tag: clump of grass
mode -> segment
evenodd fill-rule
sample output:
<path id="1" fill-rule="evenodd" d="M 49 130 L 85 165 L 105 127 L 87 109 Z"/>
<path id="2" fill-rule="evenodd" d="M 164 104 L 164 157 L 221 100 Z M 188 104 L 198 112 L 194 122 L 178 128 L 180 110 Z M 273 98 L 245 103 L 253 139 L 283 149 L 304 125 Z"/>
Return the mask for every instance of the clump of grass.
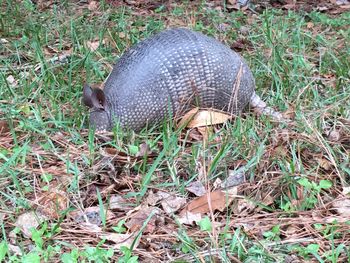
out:
<path id="1" fill-rule="evenodd" d="M 0 133 L 0 175 L 0 215 L 2 238 L 0 245 L 0 260 L 18 261 L 20 256 L 15 254 L 11 242 L 12 234 L 17 233 L 16 244 L 22 249 L 23 259 L 31 262 L 61 260 L 65 262 L 119 260 L 123 262 L 143 261 L 153 257 L 163 262 L 170 254 L 174 260 L 192 260 L 200 256 L 208 260 L 282 262 L 295 257 L 304 260 L 316 259 L 321 262 L 337 262 L 349 258 L 348 245 L 343 243 L 349 237 L 347 221 L 331 220 L 336 210 L 331 203 L 347 197 L 341 194 L 349 182 L 350 82 L 348 12 L 335 18 L 316 12 L 306 14 L 270 9 L 257 16 L 241 11 L 227 13 L 204 4 L 182 3 L 158 8 L 154 11 L 135 9 L 125 6 L 114 9 L 104 3 L 94 11 L 67 1 L 42 10 L 27 0 L 21 4 L 0 0 L 1 12 L 0 24 L 1 36 L 0 119 L 6 121 L 9 132 Z M 170 122 L 147 129 L 138 134 L 117 128 L 107 138 L 95 136 L 92 131 L 87 130 L 87 111 L 80 103 L 83 82 L 102 83 L 108 75 L 115 60 L 131 45 L 164 28 L 175 25 L 186 26 L 213 36 L 230 45 L 239 39 L 247 43 L 241 53 L 251 67 L 256 78 L 257 92 L 273 107 L 282 111 L 289 111 L 294 117 L 293 125 L 276 124 L 264 116 L 259 117 L 248 111 L 234 121 L 222 127 L 216 127 L 204 143 L 201 136 L 185 129 L 178 129 Z M 69 200 L 69 207 L 83 209 L 97 204 L 101 209 L 104 231 L 117 224 L 105 215 L 103 205 L 109 198 L 102 192 L 112 185 L 114 193 L 125 191 L 135 206 L 144 204 L 145 198 L 150 191 L 159 189 L 192 199 L 186 188 L 192 181 L 203 180 L 212 189 L 216 179 L 226 179 L 228 171 L 239 170 L 244 166 L 247 181 L 237 188 L 239 195 L 244 197 L 246 207 L 237 212 L 237 206 L 228 207 L 226 211 L 202 221 L 200 227 L 176 224 L 169 219 L 169 230 L 159 229 L 159 235 L 148 235 L 160 249 L 146 252 L 147 244 L 133 250 L 112 251 L 110 243 L 93 237 L 67 218 L 68 211 L 63 211 L 57 219 L 52 218 L 33 231 L 30 241 L 14 224 L 21 213 L 36 209 L 38 193 L 49 192 L 54 185 L 60 185 Z M 143 158 L 135 158 L 143 143 L 149 144 L 151 153 Z M 100 42 L 96 50 L 90 51 L 87 42 Z M 339 135 L 339 140 L 330 140 L 331 131 Z M 106 157 L 106 151 L 117 153 L 112 159 Z M 59 60 L 63 54 L 68 54 L 67 60 Z M 125 215 L 114 213 L 119 220 Z M 27 243 L 35 248 L 29 251 Z"/>

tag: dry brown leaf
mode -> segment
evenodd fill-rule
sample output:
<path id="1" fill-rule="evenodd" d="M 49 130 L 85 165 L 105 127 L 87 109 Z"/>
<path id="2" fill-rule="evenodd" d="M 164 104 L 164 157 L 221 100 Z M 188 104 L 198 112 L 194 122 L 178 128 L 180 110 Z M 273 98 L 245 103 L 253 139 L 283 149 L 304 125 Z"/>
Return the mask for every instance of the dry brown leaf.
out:
<path id="1" fill-rule="evenodd" d="M 263 53 L 265 58 L 268 60 L 272 57 L 273 50 L 271 49 L 273 48 L 265 48 Z"/>
<path id="2" fill-rule="evenodd" d="M 285 4 L 287 5 L 283 5 L 283 8 L 288 10 L 291 9 L 295 9 L 296 7 L 296 5 L 294 4 Z"/>
<path id="3" fill-rule="evenodd" d="M 56 189 L 50 189 L 50 191 L 42 193 L 39 197 L 37 202 L 40 205 L 38 209 L 46 216 L 51 219 L 56 219 L 58 218 L 63 215 L 61 213 L 68 208 L 68 203 L 69 201 L 67 197 L 67 193 L 60 191 Z"/>
<path id="4" fill-rule="evenodd" d="M 213 183 L 214 190 L 215 189 L 222 188 L 221 185 L 222 185 L 222 181 L 221 178 L 218 177 L 218 179 L 217 177 Z"/>
<path id="5" fill-rule="evenodd" d="M 135 232 L 141 229 L 146 221 L 148 221 L 148 222 L 144 230 L 144 233 L 154 233 L 161 222 L 164 222 L 164 218 L 160 216 L 161 214 L 161 210 L 157 208 L 153 207 L 141 207 L 139 211 L 132 215 L 130 219 L 125 224 L 125 225 L 131 232 Z M 154 215 L 150 218 L 149 218 L 152 213 Z"/>
<path id="6" fill-rule="evenodd" d="M 40 225 L 42 221 L 46 220 L 47 218 L 39 212 L 35 212 L 31 211 L 32 212 L 27 212 L 20 215 L 17 219 L 15 223 L 16 227 L 18 227 L 26 237 L 30 238 L 32 236 L 31 229 L 35 229 Z"/>
<path id="7" fill-rule="evenodd" d="M 344 199 L 342 200 L 338 200 L 333 202 L 332 205 L 333 207 L 339 215 L 345 218 L 350 218 L 350 199 Z"/>
<path id="8" fill-rule="evenodd" d="M 23 253 L 20 247 L 18 246 L 16 246 L 11 244 L 7 244 L 8 248 L 12 255 L 18 256 L 22 256 L 23 254 Z"/>
<path id="9" fill-rule="evenodd" d="M 307 28 L 310 29 L 314 27 L 314 23 L 310 22 L 307 23 Z"/>
<path id="10" fill-rule="evenodd" d="M 288 109 L 282 113 L 283 118 L 289 120 L 293 120 L 295 117 L 295 107 L 292 105 L 288 105 Z"/>
<path id="11" fill-rule="evenodd" d="M 158 204 L 160 200 L 165 199 L 163 198 L 167 198 L 171 195 L 168 193 L 163 191 L 159 191 L 155 193 L 152 191 L 150 191 L 146 199 L 146 204 L 148 204 L 152 206 L 154 206 Z"/>
<path id="12" fill-rule="evenodd" d="M 180 205 L 183 205 L 184 200 L 182 199 L 187 200 L 185 199 L 163 191 L 159 191 L 155 193 L 151 190 L 146 199 L 146 203 L 152 206 L 158 205 L 159 201 L 162 205 L 167 207 L 168 208 L 164 210 L 169 213 L 174 212 L 179 209 L 178 207 L 175 211 L 174 208 Z M 174 201 L 177 204 L 173 204 Z M 171 210 L 166 210 L 169 209 Z"/>
<path id="13" fill-rule="evenodd" d="M 125 38 L 126 36 L 127 35 L 123 32 L 119 32 L 118 34 L 119 38 Z"/>
<path id="14" fill-rule="evenodd" d="M 187 127 L 190 128 L 213 125 L 218 124 L 225 123 L 226 121 L 231 119 L 231 116 L 227 114 L 212 110 L 202 110 L 200 111 L 194 115 L 193 119 L 188 123 Z"/>
<path id="15" fill-rule="evenodd" d="M 239 199 L 237 204 L 234 208 L 234 212 L 235 214 L 239 214 L 241 216 L 247 215 L 250 211 L 255 210 L 253 209 L 257 206 L 254 203 L 248 200 L 243 199 Z"/>
<path id="16" fill-rule="evenodd" d="M 193 119 L 196 114 L 198 113 L 199 109 L 197 106 L 196 108 L 194 108 L 189 111 L 183 116 L 182 116 L 180 121 L 178 123 L 178 127 L 180 127 L 187 126 L 189 122 Z"/>
<path id="17" fill-rule="evenodd" d="M 330 161 L 325 158 L 316 158 L 317 161 L 320 166 L 321 167 L 326 170 L 330 170 L 331 169 L 333 165 L 332 165 L 331 161 Z"/>
<path id="18" fill-rule="evenodd" d="M 185 189 L 188 191 L 196 195 L 197 196 L 203 196 L 206 192 L 206 190 L 203 184 L 199 181 L 193 181 L 195 182 L 191 182 L 189 186 Z"/>
<path id="19" fill-rule="evenodd" d="M 100 4 L 96 1 L 90 1 L 88 5 L 88 9 L 91 11 L 94 11 L 98 9 L 99 5 Z"/>
<path id="20" fill-rule="evenodd" d="M 10 130 L 9 126 L 7 121 L 3 120 L 0 120 L 0 135 L 2 135 L 9 132 Z"/>
<path id="21" fill-rule="evenodd" d="M 107 153 L 109 155 L 113 156 L 117 154 L 118 154 L 119 151 L 115 148 L 109 147 L 105 147 L 107 148 L 104 148 L 105 153 Z"/>
<path id="22" fill-rule="evenodd" d="M 137 248 L 139 244 L 140 238 L 137 238 L 137 235 L 135 235 L 135 233 L 128 234 L 108 233 L 104 233 L 99 235 L 99 236 L 101 239 L 105 239 L 114 243 L 116 244 L 112 247 L 115 249 L 119 249 L 123 246 L 127 247 L 130 249 L 136 237 L 137 239 L 135 243 L 134 244 L 133 249 Z"/>
<path id="23" fill-rule="evenodd" d="M 173 214 L 186 204 L 187 201 L 186 198 L 175 196 L 172 195 L 162 201 L 161 202 L 162 207 L 165 212 L 169 215 Z"/>
<path id="24" fill-rule="evenodd" d="M 184 212 L 189 211 L 194 214 L 199 213 L 203 214 L 206 213 L 210 212 L 210 207 L 213 211 L 218 210 L 222 212 L 231 202 L 233 200 L 232 196 L 231 196 L 226 193 L 222 191 L 218 190 L 210 193 L 208 193 L 191 201 L 185 209 L 181 211 L 181 214 L 186 213 Z"/>
<path id="25" fill-rule="evenodd" d="M 268 195 L 265 196 L 261 202 L 266 206 L 270 206 L 270 205 L 274 204 L 275 200 L 276 199 L 272 196 L 268 194 Z"/>
<path id="26" fill-rule="evenodd" d="M 290 238 L 294 236 L 298 236 L 299 228 L 297 226 L 293 225 L 289 225 L 285 231 L 284 232 L 288 239 L 289 238 Z"/>
<path id="27" fill-rule="evenodd" d="M 228 173 L 228 177 L 221 183 L 221 187 L 224 188 L 228 188 L 242 184 L 245 180 L 245 172 L 242 170 L 229 170 Z"/>
<path id="28" fill-rule="evenodd" d="M 204 144 L 206 145 L 207 141 L 208 142 L 210 134 L 212 134 L 212 130 L 211 127 L 204 126 L 202 127 L 197 127 L 198 132 L 202 135 L 202 139 Z"/>
<path id="29" fill-rule="evenodd" d="M 179 222 L 182 224 L 191 225 L 194 223 L 198 223 L 202 218 L 202 217 L 200 213 L 193 213 L 189 211 L 185 211 L 185 212 L 181 214 L 179 218 Z"/>
<path id="30" fill-rule="evenodd" d="M 100 213 L 100 207 L 98 206 L 95 206 L 87 208 L 83 211 L 79 211 L 77 210 L 72 212 L 68 214 L 70 218 L 72 218 L 77 224 L 77 225 L 81 227 L 87 231 L 94 232 L 100 232 L 103 230 L 99 227 L 102 223 L 102 219 Z M 114 216 L 114 214 L 108 210 L 107 209 L 107 214 L 105 210 L 104 213 L 106 213 L 106 220 L 111 220 Z"/>
<path id="31" fill-rule="evenodd" d="M 112 209 L 122 211 L 129 211 L 133 208 L 130 202 L 128 202 L 128 200 L 119 195 L 111 195 L 109 203 L 109 208 Z"/>
<path id="32" fill-rule="evenodd" d="M 98 40 L 95 40 L 91 41 L 87 41 L 86 44 L 89 49 L 89 50 L 93 52 L 97 50 L 100 44 L 100 41 Z"/>
<path id="33" fill-rule="evenodd" d="M 338 142 L 340 140 L 341 136 L 339 131 L 337 130 L 332 130 L 328 135 L 328 140 L 334 142 Z"/>
<path id="34" fill-rule="evenodd" d="M 346 195 L 350 194 L 350 187 L 343 187 L 342 194 Z"/>
<path id="35" fill-rule="evenodd" d="M 350 4 L 346 5 L 340 5 L 339 7 L 346 10 L 350 9 Z"/>
<path id="36" fill-rule="evenodd" d="M 142 157 L 146 155 L 146 154 L 149 155 L 152 153 L 152 152 L 148 144 L 147 143 L 143 143 L 139 146 L 139 150 L 136 154 L 136 157 Z"/>
<path id="37" fill-rule="evenodd" d="M 9 75 L 6 79 L 7 83 L 12 87 L 16 87 L 18 83 L 17 80 L 12 76 L 14 75 Z"/>

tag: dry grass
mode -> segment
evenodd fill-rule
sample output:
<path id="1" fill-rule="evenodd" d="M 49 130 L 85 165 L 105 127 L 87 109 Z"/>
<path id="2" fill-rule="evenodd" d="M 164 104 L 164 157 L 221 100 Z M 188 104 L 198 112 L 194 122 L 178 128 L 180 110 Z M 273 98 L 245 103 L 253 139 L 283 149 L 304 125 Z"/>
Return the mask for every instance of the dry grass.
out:
<path id="1" fill-rule="evenodd" d="M 2 14 L 8 13 L 4 24 L 12 30 L 4 30 L 4 48 L 1 52 L 2 67 L 0 121 L 0 184 L 3 243 L 0 247 L 0 256 L 8 251 L 6 260 L 16 262 L 16 254 L 21 247 L 24 258 L 38 257 L 50 262 L 77 258 L 103 262 L 111 259 L 106 250 L 114 248 L 113 260 L 126 260 L 138 255 L 139 261 L 164 262 L 168 261 L 193 262 L 217 261 L 230 262 L 292 262 L 314 261 L 325 262 L 346 262 L 349 258 L 348 247 L 350 243 L 349 221 L 350 209 L 349 191 L 350 161 L 350 92 L 348 50 L 349 30 L 345 28 L 350 15 L 345 14 L 343 18 L 330 18 L 314 12 L 306 16 L 296 13 L 268 10 L 259 16 L 248 11 L 225 13 L 215 5 L 195 4 L 179 4 L 151 7 L 142 5 L 131 10 L 120 7 L 113 9 L 93 1 L 87 6 L 69 3 L 70 8 L 46 6 L 41 11 L 2 1 Z M 185 25 L 215 36 L 234 47 L 239 47 L 256 75 L 259 93 L 275 108 L 282 110 L 294 121 L 289 124 L 277 123 L 248 111 L 231 123 L 206 129 L 199 128 L 178 130 L 170 122 L 162 127 L 136 134 L 117 129 L 112 133 L 95 136 L 85 128 L 87 112 L 78 102 L 81 95 L 81 84 L 86 79 L 101 83 L 108 74 L 116 54 L 120 55 L 126 47 L 152 33 L 170 25 Z M 235 197 L 221 212 L 215 200 L 207 200 L 208 212 L 200 217 L 209 216 L 210 225 L 181 223 L 181 209 L 196 201 L 196 195 L 187 189 L 192 182 L 200 182 L 207 193 L 220 189 L 220 183 L 243 168 L 245 180 L 230 188 Z M 118 245 L 136 239 L 130 256 Z M 38 227 L 34 216 L 22 221 L 20 215 L 27 215 L 34 210 L 41 220 Z M 95 51 L 88 50 L 87 43 L 95 43 L 100 42 Z M 179 202 L 185 202 L 178 210 L 166 210 Z M 22 23 L 18 18 L 28 11 L 28 20 Z M 31 225 L 38 229 L 26 236 Z M 47 61 L 56 55 L 55 65 Z M 68 52 L 68 60 L 58 58 Z M 92 252 L 86 246 L 101 248 Z M 129 239 L 121 234 L 132 235 Z"/>

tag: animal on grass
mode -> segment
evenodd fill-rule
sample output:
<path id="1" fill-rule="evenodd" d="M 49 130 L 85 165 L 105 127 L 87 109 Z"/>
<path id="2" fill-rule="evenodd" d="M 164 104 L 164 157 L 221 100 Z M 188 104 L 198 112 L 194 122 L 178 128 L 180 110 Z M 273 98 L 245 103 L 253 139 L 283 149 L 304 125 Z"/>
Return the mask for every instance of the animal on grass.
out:
<path id="1" fill-rule="evenodd" d="M 133 46 L 122 55 L 113 68 L 102 89 L 84 85 L 83 92 L 83 101 L 90 109 L 90 115 L 89 119 L 90 125 L 98 131 L 111 130 L 117 121 L 123 127 L 138 131 L 147 126 L 159 123 L 169 117 L 180 116 L 195 107 L 204 108 L 209 108 L 235 115 L 239 115 L 249 103 L 254 107 L 266 107 L 266 105 L 255 92 L 255 81 L 252 73 L 247 64 L 241 56 L 219 41 L 204 34 L 183 28 L 175 28 L 160 32 L 144 40 Z"/>

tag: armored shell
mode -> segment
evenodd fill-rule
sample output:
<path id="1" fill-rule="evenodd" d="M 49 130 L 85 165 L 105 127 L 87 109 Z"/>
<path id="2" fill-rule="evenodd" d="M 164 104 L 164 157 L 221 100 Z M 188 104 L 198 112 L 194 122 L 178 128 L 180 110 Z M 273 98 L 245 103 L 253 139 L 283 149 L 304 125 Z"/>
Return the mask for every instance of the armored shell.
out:
<path id="1" fill-rule="evenodd" d="M 242 57 L 220 42 L 201 33 L 182 28 L 166 30 L 140 42 L 126 51 L 117 62 L 105 83 L 104 90 L 92 89 L 88 86 L 84 87 L 84 102 L 91 108 L 90 119 L 90 125 L 95 126 L 97 130 L 111 129 L 116 121 L 119 121 L 122 127 L 127 127 L 137 131 L 149 125 L 161 122 L 166 118 L 182 114 L 194 107 L 198 106 L 202 108 L 212 108 L 238 115 L 249 102 L 254 93 L 255 85 L 253 75 Z"/>

